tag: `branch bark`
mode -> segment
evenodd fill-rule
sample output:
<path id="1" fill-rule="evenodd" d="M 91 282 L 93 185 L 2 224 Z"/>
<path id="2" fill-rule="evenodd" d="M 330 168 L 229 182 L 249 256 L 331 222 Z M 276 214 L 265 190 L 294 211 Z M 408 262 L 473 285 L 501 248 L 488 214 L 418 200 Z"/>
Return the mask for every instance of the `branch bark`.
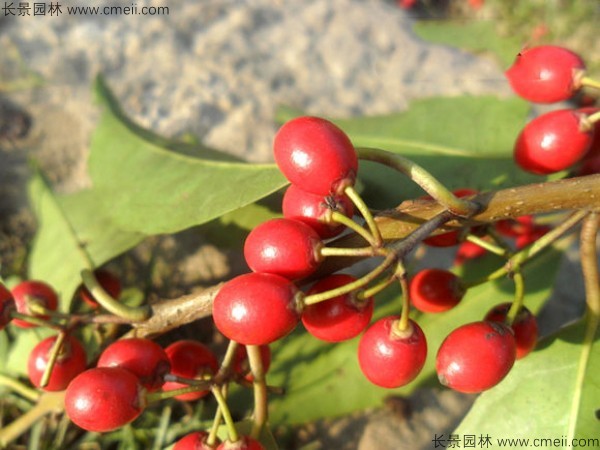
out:
<path id="1" fill-rule="evenodd" d="M 588 210 L 600 210 L 600 174 L 549 182 L 539 183 L 481 194 L 471 198 L 482 206 L 480 211 L 468 220 L 455 220 L 447 223 L 441 232 L 471 224 L 483 224 L 530 214 L 554 213 L 561 211 Z M 198 293 L 168 300 L 161 300 L 151 305 L 153 315 L 147 321 L 135 323 L 127 336 L 151 337 L 211 315 L 213 299 L 222 285 L 216 285 Z M 380 212 L 375 219 L 385 241 L 393 241 L 402 239 L 424 222 L 443 211 L 443 207 L 435 202 L 427 200 L 412 200 L 404 202 L 396 208 Z M 328 258 L 321 267 L 317 275 L 321 276 L 355 264 L 356 258 Z M 354 233 L 336 240 L 333 244 L 340 247 L 359 247 L 364 245 L 362 238 Z"/>

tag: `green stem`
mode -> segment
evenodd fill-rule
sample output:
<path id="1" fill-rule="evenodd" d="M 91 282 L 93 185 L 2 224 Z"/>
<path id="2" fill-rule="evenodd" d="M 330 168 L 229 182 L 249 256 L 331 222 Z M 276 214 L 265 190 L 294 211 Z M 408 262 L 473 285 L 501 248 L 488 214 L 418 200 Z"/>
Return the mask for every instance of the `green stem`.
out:
<path id="1" fill-rule="evenodd" d="M 142 322 L 150 317 L 151 311 L 147 304 L 139 307 L 129 307 L 112 298 L 104 289 L 100 284 L 92 271 L 88 269 L 83 269 L 81 275 L 84 284 L 98 303 L 107 310 L 113 314 L 135 322 Z"/>
<path id="2" fill-rule="evenodd" d="M 216 446 L 218 432 L 223 416 L 222 410 L 219 405 L 217 408 L 209 434 L 206 440 L 207 445 L 212 448 Z M 225 385 L 221 388 L 222 392 L 223 397 L 227 397 L 226 396 L 227 385 Z"/>
<path id="3" fill-rule="evenodd" d="M 598 213 L 592 213 L 583 221 L 580 237 L 581 241 L 580 252 L 581 265 L 585 284 L 586 300 L 587 308 L 590 314 L 595 317 L 600 317 L 600 277 L 598 271 L 598 267 L 596 249 L 596 238 L 598 231 Z"/>
<path id="4" fill-rule="evenodd" d="M 25 413 L 9 424 L 0 429 L 0 448 L 3 448 L 23 434 L 48 413 L 62 411 L 64 404 L 64 399 L 65 391 L 59 391 L 57 392 L 46 392 L 40 396 L 38 403 Z"/>
<path id="5" fill-rule="evenodd" d="M 57 360 L 63 347 L 64 342 L 66 337 L 66 331 L 61 331 L 57 336 L 56 340 L 53 344 L 49 357 L 48 362 L 43 375 L 40 381 L 40 388 L 44 388 L 48 384 L 52 371 Z"/>
<path id="6" fill-rule="evenodd" d="M 397 280 L 392 275 L 391 277 L 387 277 L 381 281 L 374 285 L 366 289 L 362 290 L 357 293 L 357 300 L 363 300 L 368 298 L 373 297 L 385 289 Z"/>
<path id="7" fill-rule="evenodd" d="M 232 442 L 236 442 L 239 440 L 239 436 L 235 427 L 235 425 L 229 409 L 225 399 L 218 386 L 213 386 L 211 390 L 218 404 L 224 419 L 225 423 L 227 427 L 229 439 Z"/>
<path id="8" fill-rule="evenodd" d="M 165 391 L 150 392 L 146 393 L 146 400 L 148 404 L 154 403 L 180 395 L 202 391 L 206 391 L 211 389 L 215 386 L 213 380 L 197 380 L 178 377 L 173 378 L 169 377 L 168 380 L 184 384 L 188 384 L 188 386 L 182 388 Z M 167 380 L 167 376 L 165 376 L 165 380 Z"/>
<path id="9" fill-rule="evenodd" d="M 588 77 L 583 77 L 580 82 L 582 86 L 590 87 L 598 89 L 600 89 L 600 82 Z"/>
<path id="10" fill-rule="evenodd" d="M 599 121 L 600 121 L 600 111 L 598 111 L 587 116 L 587 120 L 590 124 L 594 124 Z M 593 131 L 593 126 L 592 129 Z"/>
<path id="11" fill-rule="evenodd" d="M 506 321 L 509 325 L 512 325 L 523 305 L 525 291 L 524 278 L 521 272 L 520 267 L 516 266 L 518 267 L 513 267 L 513 280 L 515 284 L 515 289 L 514 300 L 507 314 Z"/>
<path id="12" fill-rule="evenodd" d="M 381 248 L 366 247 L 358 248 L 350 248 L 328 247 L 323 247 L 318 251 L 322 257 L 338 256 L 359 257 L 371 257 L 376 255 L 385 256 L 385 250 Z"/>
<path id="13" fill-rule="evenodd" d="M 353 203 L 359 211 L 365 220 L 368 226 L 370 232 L 373 237 L 372 245 L 376 247 L 381 247 L 383 243 L 383 240 L 379 229 L 370 210 L 353 186 L 349 186 L 344 189 L 344 192 Z"/>
<path id="14" fill-rule="evenodd" d="M 8 388 L 12 390 L 31 401 L 36 402 L 40 399 L 40 393 L 35 390 L 28 387 L 21 383 L 17 380 L 3 374 L 0 374 L 0 385 Z"/>
<path id="15" fill-rule="evenodd" d="M 267 389 L 264 370 L 261 357 L 260 346 L 248 345 L 246 347 L 252 375 L 253 379 L 254 403 L 253 425 L 250 436 L 256 439 L 260 437 L 261 432 L 268 419 L 268 400 Z"/>
<path id="16" fill-rule="evenodd" d="M 11 318 L 18 319 L 32 324 L 40 327 L 44 327 L 48 328 L 61 330 L 62 328 L 61 326 L 55 323 L 48 320 L 43 319 L 39 317 L 20 313 L 15 311 L 11 311 Z"/>
<path id="17" fill-rule="evenodd" d="M 219 381 L 227 377 L 230 373 L 234 358 L 237 350 L 240 344 L 234 341 L 230 340 L 224 357 L 218 372 L 214 378 L 217 382 L 217 384 L 221 384 Z"/>
<path id="18" fill-rule="evenodd" d="M 472 234 L 468 234 L 465 239 L 470 242 L 475 244 L 481 247 L 490 252 L 503 257 L 507 256 L 508 252 L 507 250 L 501 247 Z"/>
<path id="19" fill-rule="evenodd" d="M 337 211 L 333 211 L 331 214 L 331 219 L 332 221 L 343 225 L 355 232 L 361 236 L 373 247 L 377 247 L 375 238 L 370 232 L 363 227 L 346 216 Z"/>
<path id="20" fill-rule="evenodd" d="M 397 325 L 397 331 L 403 332 L 407 330 L 410 325 L 409 321 L 410 307 L 411 302 L 410 301 L 409 289 L 407 275 L 404 265 L 400 262 L 399 262 L 396 269 L 395 276 L 398 280 L 400 284 L 401 288 L 402 296 L 402 307 L 400 319 Z"/>
<path id="21" fill-rule="evenodd" d="M 582 220 L 589 213 L 586 211 L 577 211 L 569 216 L 567 219 L 544 235 L 530 245 L 524 248 L 510 257 L 504 265 L 490 274 L 480 279 L 468 283 L 464 283 L 464 288 L 470 288 L 491 281 L 501 278 L 512 272 L 514 267 L 519 267 L 523 265 L 536 255 L 567 233 Z"/>
<path id="22" fill-rule="evenodd" d="M 479 211 L 479 205 L 468 200 L 458 198 L 430 173 L 417 164 L 402 156 L 379 149 L 373 148 L 357 148 L 358 156 L 361 159 L 380 163 L 392 168 L 402 173 L 408 177 L 422 188 L 439 203 L 456 215 L 463 217 L 468 217 Z"/>

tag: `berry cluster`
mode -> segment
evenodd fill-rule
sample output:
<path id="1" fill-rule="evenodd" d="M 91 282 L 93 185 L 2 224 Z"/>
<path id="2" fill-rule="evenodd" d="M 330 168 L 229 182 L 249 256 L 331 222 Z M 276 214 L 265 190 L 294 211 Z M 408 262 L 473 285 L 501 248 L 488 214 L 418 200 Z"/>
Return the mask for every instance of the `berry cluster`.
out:
<path id="1" fill-rule="evenodd" d="M 330 121 L 314 117 L 299 117 L 283 125 L 274 139 L 275 162 L 291 183 L 283 198 L 283 218 L 267 220 L 250 232 L 244 246 L 244 255 L 251 272 L 232 279 L 221 288 L 214 301 L 213 316 L 217 328 L 229 339 L 247 345 L 265 345 L 285 337 L 301 321 L 308 332 L 318 339 L 334 343 L 361 336 L 358 347 L 358 363 L 366 378 L 376 385 L 388 388 L 400 387 L 414 380 L 423 368 L 427 355 L 427 339 L 418 323 L 408 317 L 411 307 L 426 313 L 441 313 L 458 305 L 469 287 L 451 271 L 433 268 L 420 271 L 408 281 L 398 249 L 384 245 L 360 197 L 353 187 L 357 176 L 358 162 L 357 151 L 344 133 Z M 454 389 L 466 392 L 479 392 L 498 384 L 512 367 L 517 356 L 522 357 L 532 350 L 537 337 L 535 319 L 519 299 L 505 308 L 498 305 L 483 321 L 459 327 L 448 336 L 438 351 L 436 368 L 442 383 Z M 480 256 L 492 248 L 503 255 L 508 254 L 506 242 L 500 250 L 492 238 L 488 236 L 489 226 L 474 226 L 458 230 L 421 235 L 421 239 L 426 245 L 444 247 L 460 245 L 456 263 Z M 381 266 L 361 279 L 344 273 L 325 275 L 312 282 L 322 261 L 329 256 L 376 256 L 385 257 Z M 374 309 L 373 296 L 395 281 L 400 281 L 404 293 L 401 314 L 388 316 L 371 323 Z M 495 236 L 502 235 L 517 239 L 517 250 L 541 236 L 542 227 L 534 224 L 529 216 L 518 220 L 498 222 Z M 353 249 L 332 247 L 333 239 L 348 226 L 367 241 L 369 247 Z M 451 194 L 455 199 L 475 197 L 479 192 L 469 189 L 460 189 Z M 355 208 L 360 211 L 369 229 L 364 228 L 353 216 Z M 397 267 L 391 274 L 376 281 L 392 264 Z M 517 331 L 525 321 L 528 325 L 527 332 Z M 432 195 L 421 199 L 432 202 Z M 476 243 L 464 239 L 471 235 Z"/>
<path id="2" fill-rule="evenodd" d="M 597 173 L 597 169 L 600 164 L 600 141 L 599 135 L 600 108 L 587 107 L 575 109 L 559 109 L 538 116 L 526 125 L 517 138 L 514 149 L 515 162 L 523 169 L 534 174 L 544 175 L 562 171 L 579 165 L 580 174 Z M 585 85 L 598 87 L 594 82 L 585 76 L 586 70 L 585 64 L 580 56 L 564 48 L 551 45 L 544 45 L 525 49 L 521 52 L 511 67 L 506 71 L 506 75 L 514 91 L 526 100 L 538 103 L 552 103 L 568 100 Z"/>

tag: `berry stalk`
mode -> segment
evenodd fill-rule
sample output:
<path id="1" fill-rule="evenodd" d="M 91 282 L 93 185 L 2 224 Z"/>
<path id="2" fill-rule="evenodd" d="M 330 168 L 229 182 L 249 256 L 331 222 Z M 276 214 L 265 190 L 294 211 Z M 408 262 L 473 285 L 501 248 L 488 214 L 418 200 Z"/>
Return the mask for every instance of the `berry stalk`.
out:
<path id="1" fill-rule="evenodd" d="M 261 432 L 268 419 L 268 402 L 267 389 L 264 370 L 259 346 L 251 345 L 246 346 L 246 347 L 252 375 L 253 379 L 254 405 L 253 425 L 250 436 L 256 439 L 260 437 Z"/>

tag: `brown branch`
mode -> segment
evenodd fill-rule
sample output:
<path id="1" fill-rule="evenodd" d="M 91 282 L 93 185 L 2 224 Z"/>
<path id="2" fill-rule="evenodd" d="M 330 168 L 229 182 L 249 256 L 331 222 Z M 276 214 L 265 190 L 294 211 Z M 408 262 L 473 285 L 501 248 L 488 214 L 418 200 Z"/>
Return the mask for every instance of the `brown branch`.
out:
<path id="1" fill-rule="evenodd" d="M 589 176 L 534 184 L 477 195 L 471 199 L 481 205 L 481 211 L 468 220 L 456 220 L 446 224 L 446 229 L 458 228 L 468 224 L 483 224 L 530 214 L 538 214 L 574 210 L 600 210 L 600 175 Z M 212 302 L 221 285 L 216 285 L 196 294 L 188 295 L 175 299 L 158 301 L 152 305 L 152 315 L 149 320 L 135 324 L 133 329 L 128 334 L 142 337 L 154 336 L 210 315 L 212 308 Z M 404 202 L 395 209 L 384 211 L 377 215 L 376 220 L 385 241 L 393 241 L 404 238 L 420 225 L 443 211 L 443 207 L 433 201 L 421 200 L 412 200 Z M 355 263 L 357 259 L 349 258 L 328 258 L 321 267 L 317 276 L 334 272 Z M 355 234 L 340 238 L 333 243 L 336 247 L 359 247 L 364 245 L 362 238 Z"/>

